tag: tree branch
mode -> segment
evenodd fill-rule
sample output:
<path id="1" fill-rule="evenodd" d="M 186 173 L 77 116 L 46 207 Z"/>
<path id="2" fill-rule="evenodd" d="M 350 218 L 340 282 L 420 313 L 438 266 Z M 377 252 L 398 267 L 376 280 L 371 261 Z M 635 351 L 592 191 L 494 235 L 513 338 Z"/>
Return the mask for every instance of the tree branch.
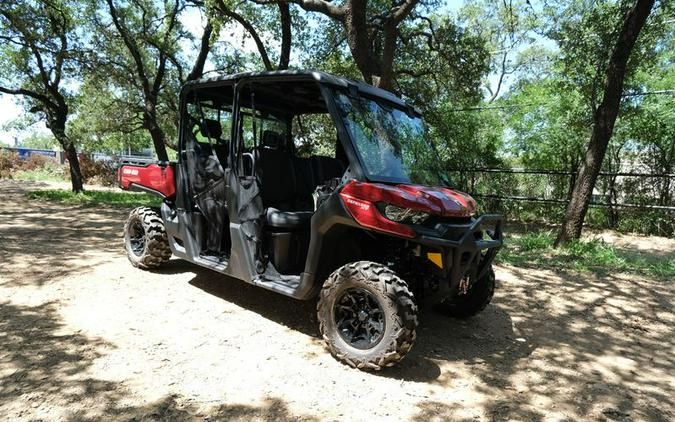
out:
<path id="1" fill-rule="evenodd" d="M 45 95 L 29 90 L 21 88 L 17 89 L 12 89 L 0 86 L 0 93 L 11 95 L 19 95 L 26 96 L 30 97 L 39 101 L 48 107 L 54 110 L 58 110 L 58 105 Z"/>
<path id="2" fill-rule="evenodd" d="M 202 35 L 199 53 L 195 61 L 194 65 L 192 69 L 188 75 L 185 81 L 195 80 L 202 76 L 206 60 L 208 56 L 210 49 L 210 40 L 212 33 L 213 27 L 209 19 L 207 22 Z"/>
<path id="3" fill-rule="evenodd" d="M 278 4 L 282 33 L 281 47 L 279 60 L 278 69 L 283 70 L 288 68 L 290 60 L 291 43 L 292 39 L 291 16 L 288 3 L 280 2 Z"/>
<path id="4" fill-rule="evenodd" d="M 168 15 L 169 19 L 169 24 L 164 35 L 159 57 L 159 66 L 153 82 L 152 94 L 155 98 L 160 91 L 163 81 L 166 67 L 168 44 L 170 36 L 172 33 L 177 21 L 177 17 L 179 10 L 179 0 L 175 0 L 172 12 Z"/>
<path id="5" fill-rule="evenodd" d="M 272 70 L 274 69 L 269 58 L 266 48 L 254 26 L 241 15 L 235 11 L 230 9 L 222 0 L 216 0 L 218 10 L 226 16 L 236 21 L 250 34 L 254 41 L 258 50 L 266 70 Z"/>
<path id="6" fill-rule="evenodd" d="M 417 4 L 420 0 L 405 0 L 403 4 L 392 8 L 391 13 L 390 11 L 394 23 L 398 24 L 399 23 L 406 18 Z"/>
<path id="7" fill-rule="evenodd" d="M 112 0 L 106 0 L 109 7 L 110 14 L 114 25 L 122 38 L 124 43 L 131 54 L 136 67 L 136 72 L 141 82 L 143 89 L 146 94 L 150 92 L 150 84 L 145 72 L 145 70 L 141 55 L 138 47 L 126 28 L 120 21 L 117 10 L 114 5 Z"/>
<path id="8" fill-rule="evenodd" d="M 341 22 L 342 22 L 345 16 L 347 5 L 339 6 L 334 4 L 330 1 L 324 0 L 250 0 L 254 3 L 263 5 L 267 5 L 275 3 L 290 3 L 295 4 L 307 11 L 314 12 L 318 12 Z"/>

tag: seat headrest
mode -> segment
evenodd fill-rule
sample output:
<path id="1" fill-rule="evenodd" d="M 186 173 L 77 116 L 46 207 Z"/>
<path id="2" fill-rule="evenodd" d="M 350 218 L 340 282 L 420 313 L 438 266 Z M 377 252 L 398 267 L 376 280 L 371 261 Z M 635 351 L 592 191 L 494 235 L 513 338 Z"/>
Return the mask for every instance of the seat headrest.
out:
<path id="1" fill-rule="evenodd" d="M 202 136 L 209 137 L 217 140 L 221 138 L 222 132 L 222 128 L 220 122 L 216 120 L 209 119 L 205 119 L 201 121 L 200 128 L 200 132 Z"/>
<path id="2" fill-rule="evenodd" d="M 283 145 L 283 139 L 282 135 L 274 131 L 270 130 L 264 130 L 262 137 L 262 146 L 272 149 L 281 149 Z"/>

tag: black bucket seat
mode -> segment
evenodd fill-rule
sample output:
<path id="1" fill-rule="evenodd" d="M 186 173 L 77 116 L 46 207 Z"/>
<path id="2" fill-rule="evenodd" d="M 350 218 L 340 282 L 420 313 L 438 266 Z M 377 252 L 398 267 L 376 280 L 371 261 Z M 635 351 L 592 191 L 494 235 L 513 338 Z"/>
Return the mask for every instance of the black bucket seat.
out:
<path id="1" fill-rule="evenodd" d="M 261 181 L 262 185 L 261 190 L 267 225 L 272 228 L 286 230 L 297 230 L 309 228 L 313 211 L 297 211 L 298 186 L 293 163 L 293 154 L 287 150 L 283 136 L 273 131 L 267 130 L 263 132 L 261 147 L 258 150 L 256 161 L 260 159 Z"/>

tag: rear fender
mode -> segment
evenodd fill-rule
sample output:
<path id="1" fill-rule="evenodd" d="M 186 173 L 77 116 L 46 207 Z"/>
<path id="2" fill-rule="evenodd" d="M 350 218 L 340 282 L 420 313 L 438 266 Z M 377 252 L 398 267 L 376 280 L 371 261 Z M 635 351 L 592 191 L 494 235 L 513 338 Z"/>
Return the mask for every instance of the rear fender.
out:
<path id="1" fill-rule="evenodd" d="M 138 191 L 142 191 L 165 198 L 173 198 L 176 193 L 174 169 L 172 165 L 160 165 L 152 162 L 152 164 L 138 165 L 122 164 L 118 170 L 119 185 L 123 190 Z"/>

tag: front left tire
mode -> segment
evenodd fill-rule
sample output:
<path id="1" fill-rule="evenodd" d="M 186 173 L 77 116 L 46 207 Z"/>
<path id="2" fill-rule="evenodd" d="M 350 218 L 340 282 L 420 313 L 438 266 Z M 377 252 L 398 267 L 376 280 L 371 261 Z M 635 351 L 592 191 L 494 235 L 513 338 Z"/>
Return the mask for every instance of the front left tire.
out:
<path id="1" fill-rule="evenodd" d="M 171 251 L 169 245 L 164 223 L 158 210 L 147 207 L 139 207 L 131 211 L 124 227 L 124 244 L 128 259 L 133 266 L 143 269 L 149 269 L 156 268 L 167 262 L 171 256 Z"/>
<path id="2" fill-rule="evenodd" d="M 416 329 L 418 324 L 416 304 L 407 284 L 388 268 L 378 263 L 366 261 L 361 261 L 345 265 L 331 274 L 324 284 L 320 294 L 317 310 L 320 331 L 332 355 L 339 360 L 355 368 L 366 370 L 379 370 L 397 363 L 411 350 L 416 338 Z"/>

